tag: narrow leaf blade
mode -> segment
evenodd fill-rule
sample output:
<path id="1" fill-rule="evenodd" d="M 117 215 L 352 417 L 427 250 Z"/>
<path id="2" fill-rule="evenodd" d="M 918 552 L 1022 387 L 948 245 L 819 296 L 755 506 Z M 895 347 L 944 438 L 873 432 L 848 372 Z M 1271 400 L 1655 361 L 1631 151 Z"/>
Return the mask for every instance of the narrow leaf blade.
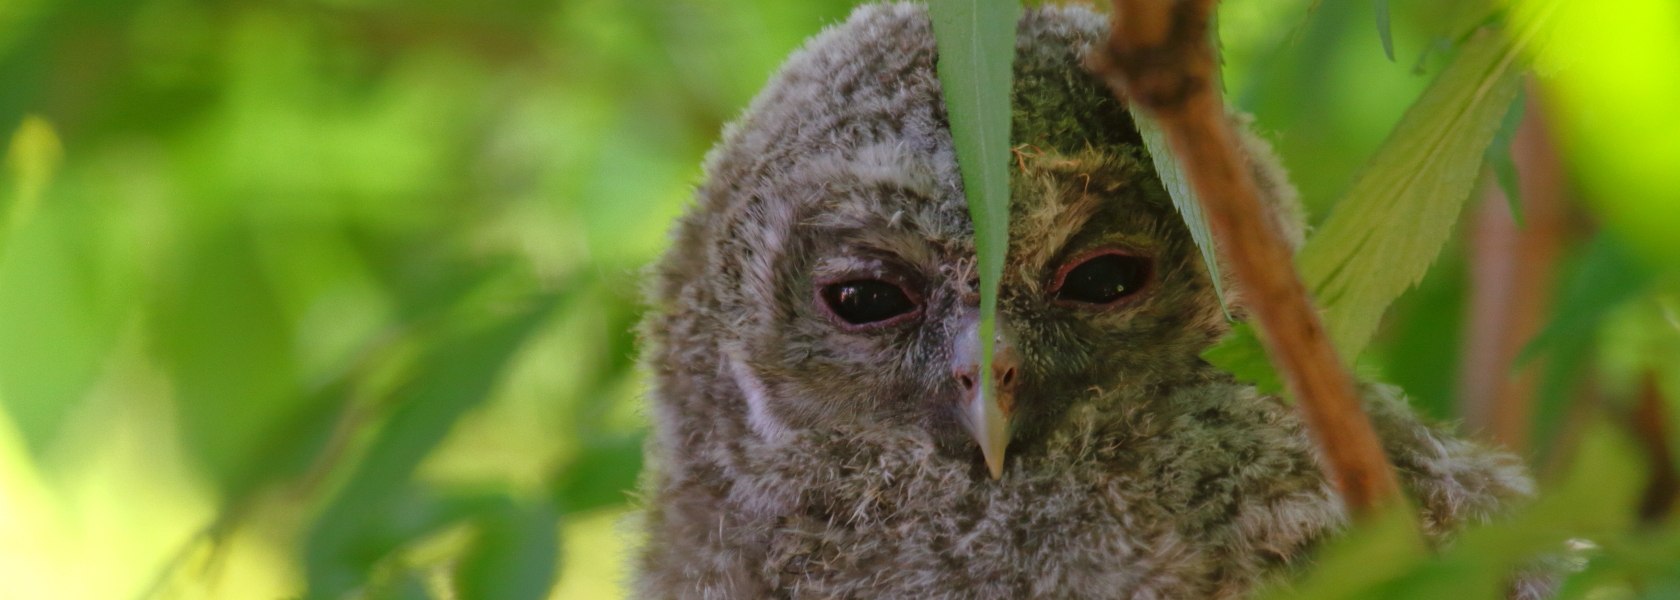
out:
<path id="1" fill-rule="evenodd" d="M 969 209 L 974 221 L 976 249 L 981 286 L 980 332 L 982 344 L 982 373 L 989 372 L 994 339 L 997 296 L 1008 239 L 1011 96 L 1016 26 L 1021 10 L 1019 1 L 935 0 L 928 4 L 939 54 L 937 70 L 944 93 L 950 127 Z M 983 385 L 992 385 L 988 378 L 981 378 Z"/>
<path id="2" fill-rule="evenodd" d="M 1154 120 L 1138 111 L 1130 111 L 1134 122 L 1150 155 L 1152 163 L 1173 203 L 1183 219 L 1201 255 L 1223 309 L 1225 308 L 1225 290 L 1213 238 L 1199 200 L 1195 194 L 1182 168 L 1172 154 L 1164 134 Z"/>
<path id="3" fill-rule="evenodd" d="M 1505 196 L 1513 219 L 1519 227 L 1523 225 L 1524 219 L 1517 171 L 1511 153 L 1512 143 L 1524 114 L 1526 96 L 1520 90 L 1503 117 L 1499 130 L 1485 152 L 1484 158 L 1492 171 Z"/>
<path id="4" fill-rule="evenodd" d="M 1376 25 L 1380 41 L 1386 57 L 1391 62 L 1396 62 L 1392 35 L 1390 7 L 1387 0 L 1375 0 L 1375 11 Z"/>

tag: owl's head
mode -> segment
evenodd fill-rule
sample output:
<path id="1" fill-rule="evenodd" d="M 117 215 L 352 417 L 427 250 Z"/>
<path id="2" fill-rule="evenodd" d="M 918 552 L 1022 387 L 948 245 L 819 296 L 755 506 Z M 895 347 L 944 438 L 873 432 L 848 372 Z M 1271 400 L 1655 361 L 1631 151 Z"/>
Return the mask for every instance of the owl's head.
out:
<path id="1" fill-rule="evenodd" d="M 1013 104 L 1010 239 L 1001 285 L 995 360 L 990 373 L 979 373 L 979 285 L 974 238 L 935 71 L 935 44 L 925 9 L 910 3 L 861 7 L 847 22 L 816 37 L 788 62 L 708 158 L 708 177 L 661 268 L 655 299 L 667 312 L 649 330 L 664 348 L 661 369 L 663 394 L 712 397 L 710 405 L 670 400 L 661 411 L 727 413 L 743 433 L 773 442 L 797 431 L 843 427 L 906 428 L 925 432 L 945 451 L 972 457 L 998 476 L 1005 453 L 1029 453 L 1074 405 L 1162 391 L 1210 375 L 1198 354 L 1226 330 L 1226 318 L 1199 253 L 1163 187 L 1126 109 L 1083 65 L 1084 52 L 1105 35 L 1105 17 L 1075 7 L 1029 10 L 1019 25 Z M 1286 185 L 1269 169 L 1258 169 L 1276 204 L 1293 202 Z M 712 380 L 713 394 L 681 389 L 684 372 Z M 671 439 L 707 435 L 707 431 L 665 431 Z M 995 394 L 982 395 L 981 377 L 993 378 Z"/>

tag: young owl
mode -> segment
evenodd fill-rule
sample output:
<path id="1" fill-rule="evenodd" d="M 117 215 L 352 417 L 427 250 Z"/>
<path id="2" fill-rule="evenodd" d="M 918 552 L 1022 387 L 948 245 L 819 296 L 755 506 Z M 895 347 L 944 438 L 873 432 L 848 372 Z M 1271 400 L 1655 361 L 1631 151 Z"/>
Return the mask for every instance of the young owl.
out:
<path id="1" fill-rule="evenodd" d="M 650 598 L 1239 598 L 1343 525 L 1347 516 L 1294 409 L 1235 381 L 1198 357 L 1230 327 L 1202 259 L 1164 190 L 1124 106 L 1083 65 L 1083 54 L 1106 35 L 1105 17 L 1077 8 L 1031 9 L 1020 19 L 1015 66 L 1010 240 L 1000 293 L 996 360 L 987 374 L 978 372 L 978 299 L 974 239 L 935 69 L 936 48 L 925 8 L 910 3 L 860 7 L 848 21 L 817 36 L 788 62 L 708 158 L 707 178 L 654 276 L 646 362 L 655 379 L 651 405 L 656 430 L 638 594 Z M 1431 536 L 1487 517 L 1531 486 L 1517 461 L 1419 422 L 1395 389 L 1367 387 L 1367 407 Z M 1276 217 L 1299 237 L 1293 194 L 1259 141 L 1247 141 Z"/>

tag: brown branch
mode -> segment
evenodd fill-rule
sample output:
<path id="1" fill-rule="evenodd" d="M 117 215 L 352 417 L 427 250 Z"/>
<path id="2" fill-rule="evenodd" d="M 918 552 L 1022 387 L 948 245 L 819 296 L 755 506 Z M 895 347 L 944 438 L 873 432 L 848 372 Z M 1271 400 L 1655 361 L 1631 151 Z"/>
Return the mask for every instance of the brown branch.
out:
<path id="1" fill-rule="evenodd" d="M 1115 0 L 1111 34 L 1107 46 L 1096 53 L 1094 66 L 1120 98 L 1151 113 L 1159 122 L 1200 201 L 1224 263 L 1232 271 L 1270 357 L 1299 403 L 1323 453 L 1326 469 L 1355 517 L 1367 517 L 1400 498 L 1397 481 L 1371 424 L 1361 408 L 1353 378 L 1334 349 L 1293 265 L 1292 252 L 1260 201 L 1259 192 L 1226 115 L 1215 84 L 1216 60 L 1206 35 L 1214 0 Z"/>
<path id="2" fill-rule="evenodd" d="M 1513 372 L 1514 363 L 1522 349 L 1544 325 L 1558 261 L 1565 243 L 1572 237 L 1566 199 L 1565 170 L 1547 131 L 1544 108 L 1537 93 L 1529 94 L 1511 149 L 1525 224 L 1520 228 L 1512 217 L 1504 188 L 1486 182 L 1479 206 L 1474 210 L 1469 231 L 1469 293 L 1464 352 L 1461 362 L 1460 396 L 1468 424 L 1514 452 L 1525 455 L 1529 449 L 1530 424 L 1541 371 L 1537 363 Z"/>

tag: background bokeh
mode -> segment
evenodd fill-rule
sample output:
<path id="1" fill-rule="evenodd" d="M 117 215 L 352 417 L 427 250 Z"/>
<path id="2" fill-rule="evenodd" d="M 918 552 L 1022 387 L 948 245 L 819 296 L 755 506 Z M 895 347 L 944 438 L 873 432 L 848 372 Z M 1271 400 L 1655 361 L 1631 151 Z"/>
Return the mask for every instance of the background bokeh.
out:
<path id="1" fill-rule="evenodd" d="M 850 11 L 852 0 L 272 0 L 7 0 L 0 4 L 0 137 L 9 143 L 0 185 L 0 575 L 13 598 L 270 598 L 358 589 L 393 597 L 522 597 L 558 578 L 552 598 L 619 598 L 635 538 L 633 509 L 646 423 L 634 330 L 640 311 L 639 272 L 665 245 L 664 233 L 701 177 L 701 156 L 791 50 Z M 1662 3 L 1634 2 L 1658 18 L 1604 24 L 1645 30 L 1582 39 L 1649 60 L 1576 81 L 1569 65 L 1543 62 L 1528 110 L 1560 140 L 1555 186 L 1569 198 L 1550 217 L 1554 254 L 1540 258 L 1538 326 L 1553 322 L 1553 350 L 1536 363 L 1523 451 L 1540 465 L 1567 463 L 1568 424 L 1631 412 L 1640 381 L 1680 398 L 1676 344 L 1667 229 L 1676 212 L 1674 119 L 1624 123 L 1676 96 L 1679 54 L 1658 46 L 1680 23 Z M 1460 3 L 1229 0 L 1220 18 L 1228 95 L 1276 145 L 1317 221 L 1450 55 Z M 1362 370 L 1405 386 L 1424 412 L 1478 422 L 1465 391 L 1470 282 L 1491 276 L 1472 259 L 1474 232 L 1507 215 L 1496 187 L 1470 202 L 1464 231 L 1418 290 L 1401 299 Z M 1594 105 L 1603 97 L 1631 99 L 1631 109 Z"/>

